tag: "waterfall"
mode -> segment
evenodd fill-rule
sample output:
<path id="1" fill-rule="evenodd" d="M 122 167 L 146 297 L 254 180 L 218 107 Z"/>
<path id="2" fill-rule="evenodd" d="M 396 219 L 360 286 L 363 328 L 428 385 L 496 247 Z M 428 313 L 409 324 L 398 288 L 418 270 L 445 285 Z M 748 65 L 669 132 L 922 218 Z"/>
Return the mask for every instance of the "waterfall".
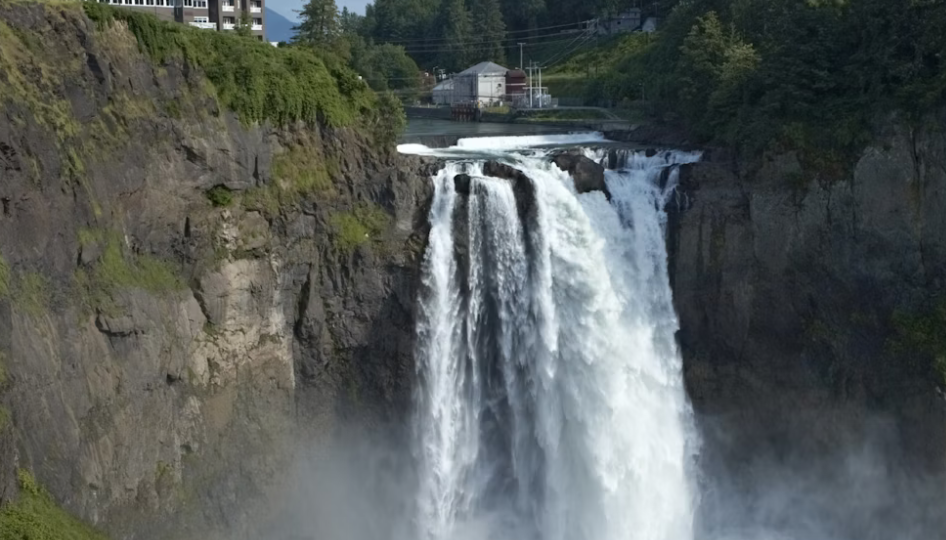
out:
<path id="1" fill-rule="evenodd" d="M 550 163 L 545 153 L 506 151 L 505 159 L 527 175 L 527 185 L 484 175 L 483 163 L 470 159 L 453 161 L 435 178 L 429 244 L 423 267 L 423 289 L 418 320 L 416 432 L 419 479 L 416 524 L 418 538 L 433 540 L 690 540 L 693 536 L 694 483 L 692 469 L 696 447 L 674 334 L 677 327 L 667 275 L 663 209 L 676 181 L 675 164 L 697 160 L 699 155 L 669 152 L 650 157 L 633 153 L 620 171 L 606 171 L 610 202 L 601 191 L 578 195 L 569 176 Z M 460 172 L 471 176 L 469 195 L 456 194 L 454 179 Z M 470 145 L 496 154 L 510 140 Z"/>

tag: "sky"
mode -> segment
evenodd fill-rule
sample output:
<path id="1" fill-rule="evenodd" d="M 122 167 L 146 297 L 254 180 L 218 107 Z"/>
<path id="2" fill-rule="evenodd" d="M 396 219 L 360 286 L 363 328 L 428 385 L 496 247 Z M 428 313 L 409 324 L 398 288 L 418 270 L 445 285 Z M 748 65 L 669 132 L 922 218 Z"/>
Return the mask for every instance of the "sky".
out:
<path id="1" fill-rule="evenodd" d="M 297 20 L 297 14 L 292 10 L 300 10 L 304 2 L 303 0 L 267 0 L 266 5 L 275 11 L 293 21 Z M 365 6 L 373 0 L 336 0 L 337 5 L 339 10 L 346 7 L 360 14 L 364 14 Z"/>

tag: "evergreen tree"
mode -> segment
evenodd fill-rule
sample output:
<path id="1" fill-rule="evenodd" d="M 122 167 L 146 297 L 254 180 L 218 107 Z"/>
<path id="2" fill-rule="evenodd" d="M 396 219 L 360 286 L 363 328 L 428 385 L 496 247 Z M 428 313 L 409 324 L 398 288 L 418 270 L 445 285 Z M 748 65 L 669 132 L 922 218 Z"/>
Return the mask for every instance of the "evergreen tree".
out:
<path id="1" fill-rule="evenodd" d="M 471 43 L 473 39 L 473 26 L 470 12 L 467 10 L 464 0 L 443 0 L 440 19 L 444 48 L 438 63 L 450 71 L 460 71 L 469 67 L 474 58 Z"/>
<path id="2" fill-rule="evenodd" d="M 310 0 L 299 13 L 301 21 L 295 29 L 296 33 L 294 40 L 295 42 L 317 47 L 330 48 L 334 47 L 341 32 L 339 11 L 334 0 Z"/>
<path id="3" fill-rule="evenodd" d="M 472 12 L 475 41 L 474 47 L 478 57 L 485 60 L 489 60 L 500 64 L 505 62 L 504 41 L 506 35 L 504 19 L 500 7 L 499 0 L 474 0 Z"/>

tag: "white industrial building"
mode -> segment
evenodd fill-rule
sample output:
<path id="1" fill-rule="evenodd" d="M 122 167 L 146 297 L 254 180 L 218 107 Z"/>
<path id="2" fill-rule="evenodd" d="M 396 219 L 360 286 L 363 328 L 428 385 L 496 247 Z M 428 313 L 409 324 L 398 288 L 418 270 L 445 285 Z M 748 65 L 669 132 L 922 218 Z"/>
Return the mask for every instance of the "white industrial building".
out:
<path id="1" fill-rule="evenodd" d="M 492 62 L 482 62 L 465 70 L 448 80 L 443 81 L 433 89 L 433 100 L 435 104 L 480 103 L 485 106 L 500 105 L 506 97 L 506 76 L 508 69 Z"/>
<path id="2" fill-rule="evenodd" d="M 441 82 L 434 87 L 432 93 L 432 97 L 434 105 L 450 105 L 455 102 L 453 101 L 454 89 L 454 83 L 453 79 L 448 79 Z"/>

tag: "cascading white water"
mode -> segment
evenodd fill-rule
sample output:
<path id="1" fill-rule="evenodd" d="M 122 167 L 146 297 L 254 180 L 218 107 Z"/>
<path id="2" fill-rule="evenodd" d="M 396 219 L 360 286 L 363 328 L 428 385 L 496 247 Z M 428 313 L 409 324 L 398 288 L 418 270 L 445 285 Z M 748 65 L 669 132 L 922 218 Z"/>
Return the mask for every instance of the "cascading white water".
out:
<path id="1" fill-rule="evenodd" d="M 692 538 L 694 491 L 691 467 L 695 444 L 674 336 L 676 325 L 667 275 L 663 207 L 669 192 L 658 186 L 663 169 L 699 158 L 698 154 L 666 153 L 649 158 L 634 154 L 622 172 L 606 172 L 611 202 L 600 192 L 577 195 L 571 178 L 539 154 L 509 154 L 508 158 L 529 177 L 528 186 L 484 176 L 482 164 L 453 162 L 436 179 L 418 331 L 417 441 L 420 474 L 417 523 L 419 537 L 434 540 L 685 540 Z M 455 193 L 453 179 L 461 171 L 472 176 L 469 197 Z"/>

